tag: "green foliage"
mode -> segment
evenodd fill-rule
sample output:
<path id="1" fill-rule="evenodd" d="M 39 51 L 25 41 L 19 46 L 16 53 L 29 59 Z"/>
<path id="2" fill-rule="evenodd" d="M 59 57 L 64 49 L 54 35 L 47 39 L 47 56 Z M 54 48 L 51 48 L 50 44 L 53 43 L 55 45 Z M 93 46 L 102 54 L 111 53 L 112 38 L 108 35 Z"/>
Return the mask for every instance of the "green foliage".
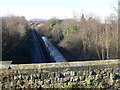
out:
<path id="1" fill-rule="evenodd" d="M 72 34 L 77 33 L 78 29 L 78 25 L 77 27 L 78 22 L 74 21 L 76 20 L 70 19 L 66 19 L 68 20 L 65 20 L 60 24 L 63 34 L 64 37 L 66 37 Z"/>
<path id="2" fill-rule="evenodd" d="M 49 26 L 49 30 L 53 30 L 54 25 L 56 25 L 56 21 L 55 20 L 51 22 Z"/>
<path id="3" fill-rule="evenodd" d="M 59 25 L 60 24 L 56 24 L 51 32 L 51 34 L 55 41 L 58 42 L 62 40 L 63 38 L 63 34 L 61 29 Z"/>

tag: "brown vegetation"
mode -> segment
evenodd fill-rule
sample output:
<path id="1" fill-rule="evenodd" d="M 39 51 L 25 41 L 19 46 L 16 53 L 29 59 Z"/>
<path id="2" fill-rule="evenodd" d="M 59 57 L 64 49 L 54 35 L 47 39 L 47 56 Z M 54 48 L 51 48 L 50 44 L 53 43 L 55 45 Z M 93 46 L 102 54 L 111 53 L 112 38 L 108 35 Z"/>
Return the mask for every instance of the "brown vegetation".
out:
<path id="1" fill-rule="evenodd" d="M 26 62 L 30 62 L 26 60 L 28 60 L 29 59 L 30 61 L 30 57 L 29 54 L 28 54 L 26 49 L 27 45 L 30 46 L 26 43 L 29 43 L 29 41 L 27 41 L 29 36 L 28 35 L 29 31 L 28 31 L 30 28 L 27 21 L 26 21 L 24 17 L 19 17 L 14 16 L 10 17 L 6 17 L 2 18 L 2 59 L 5 60 L 13 60 L 13 63 L 18 63 L 16 62 L 20 63 L 24 61 Z"/>
<path id="2" fill-rule="evenodd" d="M 39 32 L 44 34 L 45 35 L 58 43 L 58 45 L 64 48 L 72 54 L 69 56 L 74 55 L 79 60 L 92 60 L 96 59 L 100 60 L 100 59 L 104 60 L 109 59 L 115 59 L 120 58 L 120 54 L 119 49 L 120 45 L 118 39 L 118 30 L 117 17 L 113 16 L 109 17 L 105 19 L 105 23 L 101 23 L 100 19 L 98 18 L 93 17 L 85 18 L 84 14 L 82 14 L 81 19 L 78 21 L 77 21 L 73 19 L 64 19 L 66 20 L 52 19 L 50 20 L 44 24 L 44 28 L 43 26 L 38 27 L 38 30 Z M 62 53 L 64 53 L 63 51 Z"/>

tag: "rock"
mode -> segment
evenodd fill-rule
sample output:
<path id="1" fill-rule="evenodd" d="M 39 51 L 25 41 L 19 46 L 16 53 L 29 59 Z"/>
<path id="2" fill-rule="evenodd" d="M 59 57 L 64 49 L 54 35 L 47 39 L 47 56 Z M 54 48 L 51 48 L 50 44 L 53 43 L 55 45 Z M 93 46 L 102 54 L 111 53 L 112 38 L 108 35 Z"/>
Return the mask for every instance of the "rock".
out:
<path id="1" fill-rule="evenodd" d="M 2 90 L 2 83 L 0 81 L 0 90 Z"/>
<path id="2" fill-rule="evenodd" d="M 22 75 L 20 75 L 22 74 L 18 75 L 18 78 L 21 79 Z"/>
<path id="3" fill-rule="evenodd" d="M 115 88 L 120 88 L 120 83 L 115 83 Z"/>
<path id="4" fill-rule="evenodd" d="M 109 79 L 108 83 L 109 85 L 113 85 L 114 84 L 114 80 L 113 79 Z"/>
<path id="5" fill-rule="evenodd" d="M 96 71 L 95 73 L 93 69 L 92 72 L 91 70 L 89 75 L 96 75 Z"/>
<path id="6" fill-rule="evenodd" d="M 95 80 L 96 76 L 95 75 L 91 75 L 91 80 Z"/>
<path id="7" fill-rule="evenodd" d="M 8 68 L 9 70 L 13 68 L 11 67 L 10 65 Z"/>
<path id="8" fill-rule="evenodd" d="M 76 76 L 78 74 L 76 72 L 72 71 L 70 71 L 70 76 Z"/>
<path id="9" fill-rule="evenodd" d="M 58 78 L 57 81 L 57 83 L 60 83 L 60 78 Z"/>
<path id="10" fill-rule="evenodd" d="M 95 78 L 95 80 L 101 80 L 101 74 L 97 74 Z"/>
<path id="11" fill-rule="evenodd" d="M 48 79 L 48 74 L 50 73 L 46 72 L 44 72 L 41 74 L 41 78 L 44 79 Z"/>
<path id="12" fill-rule="evenodd" d="M 10 83 L 10 87 L 14 86 L 14 84 L 12 80 Z"/>
<path id="13" fill-rule="evenodd" d="M 7 77 L 3 77 L 3 82 L 8 82 L 8 78 Z"/>
<path id="14" fill-rule="evenodd" d="M 74 76 L 73 82 L 79 82 L 80 80 L 80 79 L 77 75 L 75 78 Z"/>
<path id="15" fill-rule="evenodd" d="M 9 78 L 10 81 L 13 81 L 14 80 L 14 76 L 12 75 L 10 75 Z"/>
<path id="16" fill-rule="evenodd" d="M 44 85 L 44 81 L 38 81 L 38 84 L 43 85 Z"/>
<path id="17" fill-rule="evenodd" d="M 69 82 L 71 80 L 69 79 L 71 78 L 67 77 L 65 78 L 64 79 L 64 83 Z"/>
<path id="18" fill-rule="evenodd" d="M 56 77 L 56 76 L 55 72 L 53 72 L 49 75 L 51 75 L 51 77 Z"/>
<path id="19" fill-rule="evenodd" d="M 70 77 L 70 82 L 73 82 L 73 77 Z"/>
<path id="20" fill-rule="evenodd" d="M 91 83 L 91 76 L 90 76 L 88 77 L 87 77 L 85 81 L 86 81 L 89 86 Z"/>
<path id="21" fill-rule="evenodd" d="M 64 74 L 60 73 L 58 74 L 58 78 L 64 78 L 66 76 Z"/>
<path id="22" fill-rule="evenodd" d="M 110 73 L 110 79 L 112 80 L 114 78 L 114 74 Z"/>
<path id="23" fill-rule="evenodd" d="M 1 74 L 0 77 L 0 83 L 3 79 L 3 76 Z"/>
<path id="24" fill-rule="evenodd" d="M 83 74 L 81 71 L 82 75 L 83 76 L 89 75 L 89 71 L 83 71 Z"/>
<path id="25" fill-rule="evenodd" d="M 78 74 L 76 72 L 72 71 L 66 71 L 68 72 L 64 72 L 63 74 L 65 77 L 70 76 L 76 76 Z"/>
<path id="26" fill-rule="evenodd" d="M 51 80 L 51 84 L 54 84 L 54 80 L 52 78 Z"/>
<path id="27" fill-rule="evenodd" d="M 80 76 L 80 80 L 83 81 L 85 80 L 85 76 Z"/>
<path id="28" fill-rule="evenodd" d="M 51 80 L 47 79 L 49 80 L 45 80 L 46 84 L 51 84 Z"/>
<path id="29" fill-rule="evenodd" d="M 60 78 L 60 83 L 63 83 L 63 78 Z"/>
<path id="30" fill-rule="evenodd" d="M 114 79 L 115 80 L 120 79 L 120 75 L 118 74 L 114 74 L 113 80 Z"/>
<path id="31" fill-rule="evenodd" d="M 9 82 L 6 82 L 4 85 L 4 89 L 6 89 L 10 88 Z"/>
<path id="32" fill-rule="evenodd" d="M 98 88 L 104 88 L 104 87 L 102 82 L 100 82 L 97 87 Z"/>

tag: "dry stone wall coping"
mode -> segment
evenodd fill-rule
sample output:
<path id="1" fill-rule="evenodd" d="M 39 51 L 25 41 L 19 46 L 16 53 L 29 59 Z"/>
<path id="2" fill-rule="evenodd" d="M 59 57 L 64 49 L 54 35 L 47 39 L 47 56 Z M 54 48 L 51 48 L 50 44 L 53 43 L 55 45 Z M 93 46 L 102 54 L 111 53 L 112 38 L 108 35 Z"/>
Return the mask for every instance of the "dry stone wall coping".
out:
<path id="1" fill-rule="evenodd" d="M 15 65 L 11 64 L 10 66 L 11 68 L 16 69 L 36 69 L 34 68 L 38 69 L 51 68 L 61 68 L 70 67 L 74 67 L 89 66 L 93 66 L 97 65 L 95 66 L 99 65 L 97 66 L 104 65 L 116 65 L 120 64 L 120 60 L 118 59 L 114 60 L 106 60 L 92 61 L 86 61 L 72 62 L 68 62 L 54 63 L 47 63 L 33 64 L 13 64 Z"/>
<path id="2" fill-rule="evenodd" d="M 49 88 L 60 88 L 58 87 L 68 88 L 72 87 L 77 86 L 77 88 L 120 88 L 120 69 L 119 71 L 120 64 L 120 60 L 118 59 L 116 60 L 109 60 L 91 61 L 72 62 L 58 63 L 50 63 L 32 64 L 12 64 L 7 66 L 2 65 L 3 67 L 7 69 L 0 70 L 2 71 L 0 74 L 0 89 L 4 90 L 6 88 L 13 88 L 9 90 L 13 90 L 27 88 Z"/>

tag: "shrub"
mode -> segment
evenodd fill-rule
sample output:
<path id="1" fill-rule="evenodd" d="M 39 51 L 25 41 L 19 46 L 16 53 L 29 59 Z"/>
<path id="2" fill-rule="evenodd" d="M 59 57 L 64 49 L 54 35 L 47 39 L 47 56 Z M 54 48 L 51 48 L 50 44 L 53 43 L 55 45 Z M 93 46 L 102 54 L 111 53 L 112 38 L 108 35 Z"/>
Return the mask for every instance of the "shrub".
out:
<path id="1" fill-rule="evenodd" d="M 44 24 L 45 26 L 45 30 L 44 34 L 48 37 L 50 37 L 56 41 L 59 42 L 59 46 L 65 48 L 63 49 L 67 49 L 70 52 L 76 57 L 78 57 L 79 60 L 92 60 L 96 59 L 100 60 L 111 59 L 115 59 L 120 58 L 120 43 L 118 40 L 118 36 L 117 21 L 116 17 L 109 17 L 104 21 L 106 21 L 105 23 L 101 23 L 99 18 L 97 17 L 88 17 L 87 20 L 84 16 L 84 14 L 82 14 L 80 21 L 77 21 L 73 19 L 67 19 L 63 20 L 53 19 L 50 20 Z M 40 31 L 42 31 L 41 29 Z"/>
<path id="2" fill-rule="evenodd" d="M 17 61 L 19 59 L 23 59 L 23 62 L 27 57 L 28 56 L 24 55 L 25 54 L 24 49 L 25 51 L 25 46 L 24 46 L 26 42 L 26 40 L 28 36 L 28 31 L 30 28 L 27 21 L 26 21 L 24 17 L 19 17 L 14 16 L 10 17 L 6 17 L 2 18 L 2 52 L 3 60 L 13 60 L 13 59 Z"/>

